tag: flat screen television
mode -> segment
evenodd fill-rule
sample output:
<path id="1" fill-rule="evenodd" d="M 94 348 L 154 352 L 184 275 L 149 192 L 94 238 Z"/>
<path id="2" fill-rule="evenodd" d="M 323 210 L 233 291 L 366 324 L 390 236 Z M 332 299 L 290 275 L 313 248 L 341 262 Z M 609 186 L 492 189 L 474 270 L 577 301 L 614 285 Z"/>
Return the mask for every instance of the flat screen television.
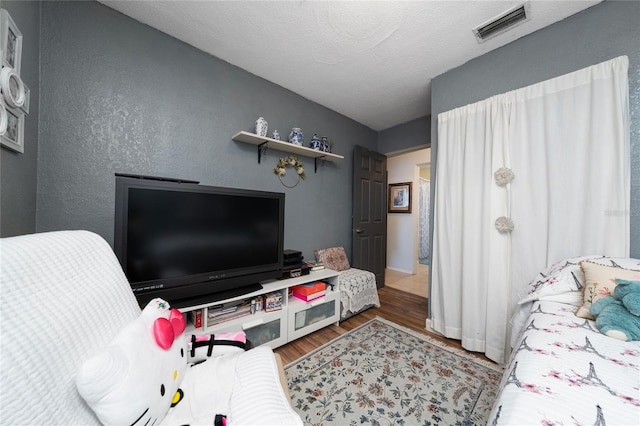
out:
<path id="1" fill-rule="evenodd" d="M 259 282 L 280 277 L 283 262 L 284 226 L 284 209 L 285 197 L 283 193 L 216 187 L 159 178 L 147 178 L 116 175 L 115 224 L 114 249 L 141 308 L 155 297 L 163 298 L 176 308 L 199 305 L 245 294 L 262 288 Z"/>

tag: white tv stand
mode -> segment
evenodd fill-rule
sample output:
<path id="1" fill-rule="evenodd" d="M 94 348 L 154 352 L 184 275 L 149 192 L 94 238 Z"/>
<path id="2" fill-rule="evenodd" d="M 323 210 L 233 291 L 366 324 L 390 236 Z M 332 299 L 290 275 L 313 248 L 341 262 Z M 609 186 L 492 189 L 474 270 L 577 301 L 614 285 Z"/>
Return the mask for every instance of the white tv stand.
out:
<path id="1" fill-rule="evenodd" d="M 213 334 L 224 332 L 245 331 L 248 340 L 255 346 L 267 345 L 273 348 L 280 346 L 331 324 L 338 324 L 340 315 L 340 301 L 338 283 L 339 272 L 328 269 L 323 269 L 303 276 L 281 280 L 274 280 L 262 282 L 263 289 L 239 296 L 211 303 L 180 308 L 181 312 L 186 313 L 202 309 L 202 327 L 196 328 L 191 322 L 186 329 L 188 334 Z M 276 291 L 282 293 L 282 309 L 270 312 L 262 310 L 249 315 L 207 327 L 207 310 L 211 307 L 235 301 L 248 300 Z M 314 282 L 320 280 L 328 283 L 325 296 L 309 302 L 305 302 L 293 296 L 289 296 L 288 289 L 296 285 Z"/>

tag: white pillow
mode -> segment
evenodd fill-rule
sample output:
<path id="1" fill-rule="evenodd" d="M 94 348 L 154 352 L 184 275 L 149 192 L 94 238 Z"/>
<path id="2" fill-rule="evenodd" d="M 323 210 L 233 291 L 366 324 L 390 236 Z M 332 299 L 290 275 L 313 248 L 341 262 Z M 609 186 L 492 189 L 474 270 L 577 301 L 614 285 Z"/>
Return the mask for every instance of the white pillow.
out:
<path id="1" fill-rule="evenodd" d="M 556 296 L 578 291 L 581 295 L 585 284 L 584 275 L 580 267 L 580 262 L 587 260 L 594 263 L 611 266 L 617 266 L 628 269 L 637 269 L 640 264 L 640 260 L 631 258 L 621 258 L 590 255 L 566 259 L 556 263 L 538 274 L 528 285 L 529 289 L 528 294 L 519 301 L 518 304 L 523 304 L 530 301 L 539 300 L 544 300 L 559 301 L 565 303 L 563 300 L 574 301 L 575 295 L 564 296 L 559 298 Z M 580 306 L 582 302 L 576 304 L 572 302 L 569 304 L 574 304 Z"/>
<path id="2" fill-rule="evenodd" d="M 583 303 L 583 299 L 582 292 L 578 291 L 571 291 L 564 293 L 556 294 L 552 294 L 540 297 L 539 300 L 544 301 L 549 301 L 572 305 L 578 307 Z"/>

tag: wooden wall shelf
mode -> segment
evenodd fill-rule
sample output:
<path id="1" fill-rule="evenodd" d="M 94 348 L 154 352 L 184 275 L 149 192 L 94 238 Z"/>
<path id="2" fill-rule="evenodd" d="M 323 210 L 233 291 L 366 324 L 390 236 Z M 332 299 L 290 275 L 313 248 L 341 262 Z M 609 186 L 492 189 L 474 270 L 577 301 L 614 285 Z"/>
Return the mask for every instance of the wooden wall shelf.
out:
<path id="1" fill-rule="evenodd" d="M 246 143 L 258 146 L 258 163 L 260 163 L 262 155 L 269 148 L 298 155 L 309 157 L 314 159 L 315 167 L 314 171 L 316 172 L 320 161 L 334 161 L 343 160 L 344 156 L 332 153 L 317 150 L 302 146 L 292 144 L 288 142 L 273 139 L 263 136 L 259 136 L 253 133 L 244 131 L 240 131 L 231 138 L 235 141 Z"/>

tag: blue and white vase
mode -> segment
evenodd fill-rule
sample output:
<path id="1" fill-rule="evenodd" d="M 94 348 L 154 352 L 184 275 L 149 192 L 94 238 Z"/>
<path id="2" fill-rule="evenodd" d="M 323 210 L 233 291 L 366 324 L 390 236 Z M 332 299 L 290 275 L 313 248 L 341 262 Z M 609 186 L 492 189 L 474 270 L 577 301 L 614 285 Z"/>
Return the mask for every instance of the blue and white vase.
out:
<path id="1" fill-rule="evenodd" d="M 304 137 L 302 132 L 300 128 L 297 128 L 293 127 L 289 135 L 288 141 L 293 144 L 302 146 L 303 145 Z"/>
<path id="2" fill-rule="evenodd" d="M 263 117 L 259 117 L 255 124 L 255 133 L 259 136 L 267 136 L 268 124 L 268 123 Z"/>
<path id="3" fill-rule="evenodd" d="M 326 152 L 330 152 L 331 148 L 330 143 L 327 136 L 323 136 L 320 143 L 320 150 Z"/>
<path id="4" fill-rule="evenodd" d="M 315 150 L 320 150 L 321 148 L 321 143 L 320 138 L 316 135 L 318 134 L 314 134 L 310 141 L 310 148 L 314 149 Z"/>
<path id="5" fill-rule="evenodd" d="M 281 140 L 281 138 L 278 131 L 276 130 L 275 129 L 272 133 L 272 134 L 271 138 L 275 140 Z"/>

